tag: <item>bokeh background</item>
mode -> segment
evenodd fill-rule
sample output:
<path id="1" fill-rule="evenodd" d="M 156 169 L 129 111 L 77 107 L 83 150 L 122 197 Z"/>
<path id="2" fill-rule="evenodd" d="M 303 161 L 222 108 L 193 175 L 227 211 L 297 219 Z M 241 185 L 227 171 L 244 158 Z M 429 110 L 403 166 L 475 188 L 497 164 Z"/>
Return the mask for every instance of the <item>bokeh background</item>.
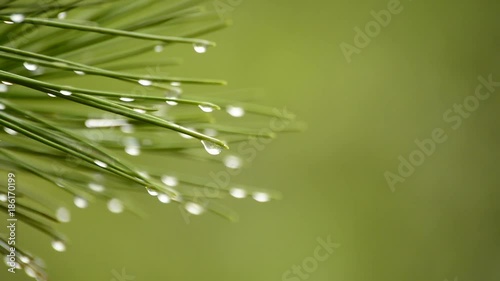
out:
<path id="1" fill-rule="evenodd" d="M 356 27 L 362 28 L 374 18 L 369 12 L 387 9 L 388 0 L 352 1 L 219 0 L 235 8 L 225 15 L 235 21 L 231 28 L 203 37 L 216 41 L 219 45 L 202 56 L 175 49 L 186 61 L 178 73 L 227 79 L 230 83 L 223 91 L 250 89 L 263 93 L 265 103 L 292 111 L 309 126 L 304 133 L 282 135 L 266 146 L 244 172 L 232 180 L 280 190 L 284 195 L 284 200 L 262 204 L 251 200 L 230 200 L 226 202 L 240 214 L 240 223 L 231 223 L 211 215 L 192 217 L 186 222 L 176 207 L 153 204 L 151 197 L 138 194 L 136 200 L 150 217 L 143 220 L 128 214 L 117 215 L 107 212 L 104 203 L 95 204 L 84 210 L 74 209 L 71 223 L 59 227 L 72 241 L 65 253 L 57 253 L 51 249 L 49 240 L 23 228 L 18 229 L 18 238 L 35 253 L 44 256 L 52 280 L 117 280 L 113 273 L 124 270 L 138 281 L 169 280 L 189 281 L 196 280 L 282 280 L 283 273 L 313 254 L 318 238 L 330 237 L 340 245 L 306 280 L 409 280 L 478 280 L 500 280 L 499 142 L 498 117 L 500 87 L 466 119 L 457 131 L 442 119 L 445 112 L 474 93 L 480 75 L 500 82 L 499 32 L 499 1 L 401 1 L 402 12 L 393 16 L 389 24 L 348 62 L 340 49 L 342 41 L 353 45 Z M 386 170 L 396 173 L 400 155 L 406 158 L 416 148 L 415 139 L 429 138 L 434 128 L 443 128 L 449 138 L 403 183 L 397 183 L 395 192 L 391 191 L 384 177 Z M 188 162 L 178 164 L 203 174 L 208 168 L 202 164 Z M 0 280 L 31 280 L 22 273 L 12 276 L 1 270 Z M 157 169 L 171 169 L 175 165 L 150 158 Z"/>

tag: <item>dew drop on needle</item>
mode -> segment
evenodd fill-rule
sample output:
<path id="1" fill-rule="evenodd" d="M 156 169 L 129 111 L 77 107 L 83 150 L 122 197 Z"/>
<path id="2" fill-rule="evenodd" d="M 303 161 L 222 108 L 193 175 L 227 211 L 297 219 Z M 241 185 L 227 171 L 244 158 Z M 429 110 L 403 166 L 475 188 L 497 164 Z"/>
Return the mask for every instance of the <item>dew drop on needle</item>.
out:
<path id="1" fill-rule="evenodd" d="M 196 53 L 205 53 L 207 50 L 207 46 L 204 44 L 195 43 L 193 46 L 194 49 Z"/>
<path id="2" fill-rule="evenodd" d="M 64 252 L 66 250 L 66 246 L 64 242 L 60 240 L 55 240 L 51 242 L 51 244 L 53 249 L 59 252 Z"/>
<path id="3" fill-rule="evenodd" d="M 222 151 L 222 147 L 212 142 L 204 140 L 201 141 L 206 151 L 211 155 L 219 155 Z"/>

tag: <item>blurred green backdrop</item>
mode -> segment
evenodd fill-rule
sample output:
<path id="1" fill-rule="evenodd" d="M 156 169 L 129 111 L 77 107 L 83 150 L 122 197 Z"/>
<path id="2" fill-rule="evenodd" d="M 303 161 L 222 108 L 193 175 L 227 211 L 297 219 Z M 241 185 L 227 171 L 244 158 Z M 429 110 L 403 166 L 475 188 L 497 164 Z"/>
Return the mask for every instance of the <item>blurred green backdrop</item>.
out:
<path id="1" fill-rule="evenodd" d="M 350 1 L 220 0 L 229 5 L 237 3 L 229 15 L 235 22 L 231 28 L 205 37 L 219 43 L 204 56 L 184 55 L 185 65 L 178 71 L 194 75 L 228 79 L 230 85 L 223 90 L 262 89 L 268 103 L 293 111 L 309 128 L 305 133 L 284 135 L 267 145 L 245 172 L 232 180 L 277 189 L 285 194 L 284 200 L 263 204 L 248 200 L 227 201 L 241 216 L 240 223 L 233 224 L 210 215 L 192 218 L 187 225 L 176 206 L 163 206 L 145 195 L 137 195 L 149 218 L 143 221 L 128 214 L 116 215 L 107 212 L 102 202 L 82 211 L 74 208 L 72 223 L 60 227 L 73 241 L 64 254 L 50 250 L 50 241 L 22 228 L 18 230 L 18 238 L 35 253 L 45 257 L 52 280 L 117 280 L 114 273 L 124 271 L 138 281 L 167 280 L 282 280 L 284 273 L 313 255 L 319 237 L 330 237 L 341 246 L 306 277 L 294 280 L 416 280 L 500 280 L 499 178 L 498 167 L 500 135 L 498 131 L 499 88 L 466 119 L 457 131 L 442 119 L 445 112 L 475 92 L 479 76 L 493 75 L 493 80 L 500 81 L 499 32 L 499 1 L 401 1 L 402 12 L 392 15 L 391 21 L 348 63 L 339 46 L 343 42 L 354 45 L 355 27 L 363 28 L 374 18 L 369 12 L 387 9 L 388 0 Z M 414 141 L 429 138 L 434 128 L 443 128 L 448 137 L 404 183 L 398 183 L 392 193 L 384 177 L 385 171 L 397 172 L 399 154 L 406 158 L 417 147 Z M 24 274 L 8 275 L 2 270 L 0 280 L 30 280 Z M 202 173 L 207 167 L 184 162 Z M 158 162 L 157 167 L 168 169 L 173 166 Z"/>

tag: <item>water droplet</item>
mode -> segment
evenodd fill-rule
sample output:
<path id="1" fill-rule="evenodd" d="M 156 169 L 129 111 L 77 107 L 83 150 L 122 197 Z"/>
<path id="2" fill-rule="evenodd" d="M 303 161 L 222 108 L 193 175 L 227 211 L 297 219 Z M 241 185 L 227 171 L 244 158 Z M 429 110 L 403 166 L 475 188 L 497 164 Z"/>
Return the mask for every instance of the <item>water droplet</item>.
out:
<path id="1" fill-rule="evenodd" d="M 72 94 L 72 92 L 65 90 L 61 90 L 60 93 L 65 96 L 71 96 Z"/>
<path id="2" fill-rule="evenodd" d="M 85 72 L 83 71 L 78 70 L 74 70 L 74 73 L 81 76 L 85 75 Z"/>
<path id="3" fill-rule="evenodd" d="M 20 23 L 24 21 L 25 17 L 23 14 L 12 14 L 10 17 L 11 21 L 15 23 Z"/>
<path id="4" fill-rule="evenodd" d="M 121 97 L 120 100 L 124 102 L 132 102 L 136 99 L 133 98 L 125 97 Z"/>
<path id="5" fill-rule="evenodd" d="M 171 100 L 166 100 L 166 103 L 171 106 L 175 106 L 179 103 L 172 100 L 178 99 L 176 97 L 172 97 L 168 99 L 170 99 Z"/>
<path id="6" fill-rule="evenodd" d="M 49 93 L 47 93 L 48 96 L 53 98 L 58 97 L 56 95 Z"/>
<path id="7" fill-rule="evenodd" d="M 25 272 L 27 276 L 32 277 L 30 278 L 35 278 L 37 277 L 37 273 L 36 272 L 33 268 L 29 266 L 25 266 L 24 269 Z"/>
<path id="8" fill-rule="evenodd" d="M 7 134 L 12 135 L 17 135 L 18 133 L 14 130 L 10 128 L 5 127 L 4 130 Z"/>
<path id="9" fill-rule="evenodd" d="M 5 105 L 0 103 L 0 111 L 3 110 L 5 110 L 6 106 L 5 108 Z"/>
<path id="10" fill-rule="evenodd" d="M 152 81 L 144 79 L 140 79 L 142 80 L 138 80 L 138 83 L 143 86 L 150 86 L 152 85 Z"/>
<path id="11" fill-rule="evenodd" d="M 115 213 L 119 213 L 123 212 L 124 208 L 123 203 L 118 199 L 114 198 L 110 200 L 109 200 L 107 204 L 107 206 L 110 212 Z"/>
<path id="12" fill-rule="evenodd" d="M 14 24 L 14 22 L 10 21 L 4 21 L 5 24 Z"/>
<path id="13" fill-rule="evenodd" d="M 179 82 L 173 81 L 175 82 L 171 82 L 170 85 L 176 87 L 177 87 L 181 86 L 181 82 Z"/>
<path id="14" fill-rule="evenodd" d="M 161 203 L 168 204 L 171 200 L 169 196 L 165 194 L 159 194 L 157 198 L 158 198 L 158 199 Z"/>
<path id="15" fill-rule="evenodd" d="M 102 168 L 107 168 L 108 166 L 107 164 L 99 160 L 95 160 L 94 163 L 98 166 Z"/>
<path id="16" fill-rule="evenodd" d="M 252 194 L 253 199 L 257 201 L 258 202 L 266 202 L 270 201 L 271 198 L 270 198 L 269 194 L 262 192 L 256 192 Z"/>
<path id="17" fill-rule="evenodd" d="M 146 112 L 147 111 L 143 109 L 139 109 L 135 108 L 137 109 L 133 109 L 134 111 L 141 114 L 145 114 Z"/>
<path id="18" fill-rule="evenodd" d="M 66 250 L 66 246 L 65 243 L 59 240 L 55 240 L 51 242 L 51 244 L 54 250 L 58 251 L 59 252 L 64 252 Z"/>
<path id="19" fill-rule="evenodd" d="M 125 146 L 125 152 L 130 155 L 133 156 L 139 156 L 141 153 L 140 146 L 129 145 L 131 146 Z"/>
<path id="20" fill-rule="evenodd" d="M 30 63 L 26 62 L 24 62 L 23 65 L 27 70 L 32 71 L 36 71 L 38 68 L 39 67 L 35 64 Z"/>
<path id="21" fill-rule="evenodd" d="M 243 108 L 235 106 L 227 106 L 226 110 L 228 114 L 229 114 L 234 117 L 241 117 L 245 115 L 245 110 Z"/>
<path id="22" fill-rule="evenodd" d="M 57 209 L 56 214 L 56 219 L 57 217 L 58 221 L 66 223 L 71 221 L 71 215 L 68 209 L 64 207 L 61 207 Z"/>
<path id="23" fill-rule="evenodd" d="M 3 202 L 7 202 L 8 197 L 7 196 L 6 194 L 1 193 L 0 196 L 0 201 Z"/>
<path id="24" fill-rule="evenodd" d="M 243 189 L 239 188 L 233 188 L 229 190 L 230 194 L 230 195 L 236 198 L 240 198 L 238 199 L 245 198 L 247 196 L 247 192 Z"/>
<path id="25" fill-rule="evenodd" d="M 27 264 L 30 262 L 30 258 L 27 256 L 21 255 L 20 254 L 19 259 L 22 263 Z"/>
<path id="26" fill-rule="evenodd" d="M 59 14 L 58 12 L 57 18 L 60 20 L 62 20 L 66 18 L 67 14 L 67 12 L 60 12 Z"/>
<path id="27" fill-rule="evenodd" d="M 203 140 L 201 142 L 203 145 L 206 151 L 211 155 L 217 155 L 221 153 L 222 151 L 222 147 L 216 144 L 209 141 Z"/>
<path id="28" fill-rule="evenodd" d="M 200 53 L 205 53 L 207 50 L 207 46 L 204 44 L 196 43 L 193 45 L 195 52 Z"/>
<path id="29" fill-rule="evenodd" d="M 99 184 L 93 183 L 89 183 L 88 186 L 92 191 L 97 192 L 103 192 L 105 190 L 104 186 L 103 186 Z"/>
<path id="30" fill-rule="evenodd" d="M 228 168 L 232 169 L 236 169 L 240 168 L 242 164 L 242 160 L 238 157 L 233 155 L 229 155 L 225 157 L 223 161 L 224 161 L 224 165 Z"/>
<path id="31" fill-rule="evenodd" d="M 78 196 L 74 198 L 74 203 L 76 207 L 81 208 L 82 208 L 82 209 L 87 207 L 88 205 L 88 201 L 85 199 L 81 197 L 78 197 Z"/>
<path id="32" fill-rule="evenodd" d="M 186 211 L 194 215 L 198 215 L 202 214 L 205 210 L 204 207 L 199 204 L 191 202 L 189 202 L 185 204 L 185 207 Z"/>
<path id="33" fill-rule="evenodd" d="M 159 193 L 155 190 L 150 188 L 146 187 L 146 189 L 149 194 L 149 195 L 154 196 L 158 196 Z"/>
<path id="34" fill-rule="evenodd" d="M 154 51 L 158 53 L 162 52 L 164 50 L 164 46 L 162 45 L 157 45 L 154 47 Z"/>
<path id="35" fill-rule="evenodd" d="M 4 84 L 0 84 L 0 92 L 7 92 L 8 90 L 8 86 Z"/>
<path id="36" fill-rule="evenodd" d="M 164 175 L 161 179 L 164 184 L 168 186 L 173 187 L 177 186 L 179 182 L 177 177 L 172 176 Z"/>
<path id="37" fill-rule="evenodd" d="M 203 112 L 207 112 L 208 113 L 213 112 L 214 108 L 211 106 L 203 105 L 199 105 L 199 107 Z"/>
<path id="38" fill-rule="evenodd" d="M 13 83 L 6 81 L 1 81 L 4 85 L 11 86 L 13 85 Z"/>

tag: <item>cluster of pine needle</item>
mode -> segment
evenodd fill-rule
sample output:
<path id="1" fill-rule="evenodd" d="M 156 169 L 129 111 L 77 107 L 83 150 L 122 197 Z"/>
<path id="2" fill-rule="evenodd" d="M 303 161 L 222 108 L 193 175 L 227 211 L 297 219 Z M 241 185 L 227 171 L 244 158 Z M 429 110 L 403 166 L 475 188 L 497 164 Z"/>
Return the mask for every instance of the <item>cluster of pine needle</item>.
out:
<path id="1" fill-rule="evenodd" d="M 52 239 L 52 247 L 58 251 L 66 250 L 66 238 L 56 230 L 56 224 L 70 221 L 70 211 L 45 191 L 51 188 L 71 196 L 76 207 L 85 208 L 97 200 L 103 200 L 112 213 L 135 212 L 138 208 L 122 197 L 131 191 L 147 192 L 162 203 L 178 204 L 193 216 L 209 211 L 234 221 L 236 215 L 216 202 L 227 195 L 238 198 L 252 196 L 258 201 L 267 201 L 278 197 L 279 193 L 240 185 L 236 187 L 207 184 L 207 179 L 185 171 L 182 175 L 168 170 L 160 174 L 135 167 L 131 158 L 152 154 L 195 161 L 209 161 L 238 170 L 244 162 L 235 152 L 225 156 L 221 152 L 236 143 L 246 141 L 249 137 L 274 138 L 274 133 L 263 134 L 252 121 L 242 125 L 239 121 L 248 117 L 290 119 L 272 108 L 257 104 L 248 96 L 214 94 L 213 85 L 226 85 L 224 80 L 177 76 L 151 70 L 152 66 L 173 73 L 181 60 L 168 54 L 169 48 L 186 47 L 197 57 L 214 47 L 216 43 L 198 38 L 228 26 L 228 22 L 221 19 L 208 1 L 196 0 L 173 1 L 135 0 L 102 1 L 98 0 L 0 0 L 0 170 L 3 174 L 14 173 L 38 178 L 46 183 L 37 187 L 19 183 L 16 190 L 16 215 L 19 220 Z M 38 280 L 47 280 L 43 262 L 17 244 L 15 266 Z M 0 208 L 2 215 L 8 212 L 7 179 L 0 183 Z M 9 253 L 8 236 L 3 229 L 0 233 L 0 253 Z M 195 94 L 190 90 L 195 86 L 204 86 Z"/>

